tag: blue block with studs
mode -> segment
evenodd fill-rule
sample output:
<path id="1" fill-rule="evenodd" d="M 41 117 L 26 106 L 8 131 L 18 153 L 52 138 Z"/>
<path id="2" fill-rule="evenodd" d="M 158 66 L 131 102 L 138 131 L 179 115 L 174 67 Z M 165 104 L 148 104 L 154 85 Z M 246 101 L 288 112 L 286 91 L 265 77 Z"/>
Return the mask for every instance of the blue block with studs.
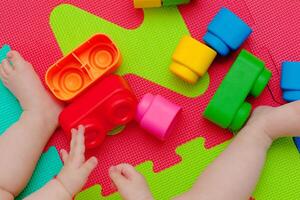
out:
<path id="1" fill-rule="evenodd" d="M 206 34 L 205 34 L 203 38 L 204 42 L 216 51 L 217 51 L 219 55 L 223 56 L 227 56 L 230 52 L 235 51 L 239 48 L 250 35 L 252 33 L 252 29 L 238 16 L 230 10 L 224 7 L 217 13 L 217 14 L 208 26 L 208 30 Z"/>

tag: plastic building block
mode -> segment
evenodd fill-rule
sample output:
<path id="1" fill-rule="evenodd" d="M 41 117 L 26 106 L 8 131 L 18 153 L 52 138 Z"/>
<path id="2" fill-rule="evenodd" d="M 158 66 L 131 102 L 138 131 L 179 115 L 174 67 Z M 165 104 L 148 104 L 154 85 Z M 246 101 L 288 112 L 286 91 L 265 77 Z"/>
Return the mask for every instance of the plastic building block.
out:
<path id="1" fill-rule="evenodd" d="M 159 95 L 153 95 L 149 93 L 144 95 L 137 108 L 136 119 L 140 124 L 141 127 L 157 138 L 163 141 L 167 139 L 171 133 L 176 123 L 176 119 L 181 109 L 180 107 L 174 104 L 163 97 Z"/>
<path id="2" fill-rule="evenodd" d="M 245 50 L 242 50 L 240 54 L 235 62 L 222 82 L 212 99 L 209 103 L 204 113 L 205 118 L 206 118 L 223 128 L 228 128 L 234 132 L 238 131 L 244 124 L 247 120 L 250 114 L 251 110 L 251 105 L 245 101 L 248 95 L 251 95 L 255 97 L 259 96 L 266 86 L 271 77 L 271 72 L 265 68 L 264 63 L 253 55 Z"/>
<path id="3" fill-rule="evenodd" d="M 283 93 L 283 99 L 288 102 L 290 102 L 300 100 L 300 62 L 283 62 L 282 65 L 281 82 L 281 86 Z"/>
<path id="4" fill-rule="evenodd" d="M 97 34 L 92 37 L 87 41 L 81 45 L 72 52 L 60 60 L 55 64 L 48 69 L 46 76 L 46 82 L 48 86 L 52 92 L 57 98 L 61 100 L 66 101 L 72 100 L 75 96 L 79 94 L 94 82 L 98 79 L 115 71 L 121 64 L 121 55 L 119 50 L 109 37 L 103 34 Z"/>
<path id="5" fill-rule="evenodd" d="M 184 80 L 190 83 L 196 83 L 199 77 L 203 76 L 207 71 L 210 66 L 214 60 L 217 54 L 214 50 L 202 43 L 189 36 L 184 36 L 179 43 L 172 57 L 173 61 L 169 69 L 175 74 Z"/>
<path id="6" fill-rule="evenodd" d="M 51 15 L 50 19 L 53 32 L 55 32 L 56 40 L 64 54 L 68 53 L 89 35 L 99 32 L 104 33 L 112 37 L 122 51 L 122 55 L 124 61 L 116 73 L 120 75 L 124 75 L 133 74 L 160 85 L 182 95 L 189 97 L 197 97 L 205 92 L 209 84 L 208 73 L 195 85 L 189 84 L 183 81 L 176 81 L 174 76 L 166 66 L 170 66 L 170 59 L 182 36 L 190 34 L 183 19 L 181 14 L 176 7 L 170 7 L 163 9 L 144 9 L 144 18 L 137 17 L 143 20 L 142 26 L 140 21 L 137 25 L 129 29 L 126 25 L 121 26 L 106 20 L 98 17 L 76 7 L 68 4 L 63 4 L 56 8 Z M 163 56 L 158 56 L 156 52 L 163 52 Z M 79 23 L 83 20 L 88 23 Z M 130 26 L 133 23 L 125 23 Z M 77 35 L 76 31 L 82 33 Z"/>
<path id="7" fill-rule="evenodd" d="M 293 139 L 296 146 L 300 154 L 300 137 L 294 137 Z"/>
<path id="8" fill-rule="evenodd" d="M 103 141 L 107 133 L 117 127 L 128 123 L 134 118 L 137 104 L 137 101 L 128 84 L 123 78 L 117 75 L 110 75 L 102 80 L 98 81 L 86 91 L 78 97 L 74 99 L 74 101 L 63 110 L 59 118 L 60 123 L 67 136 L 70 137 L 71 129 L 76 128 L 80 125 L 84 125 L 86 128 L 85 136 L 87 148 L 94 148 L 100 145 Z"/>
<path id="9" fill-rule="evenodd" d="M 223 6 L 208 26 L 207 32 L 204 36 L 203 39 L 205 42 L 207 44 L 217 51 L 220 55 L 224 56 L 228 55 L 232 51 L 237 50 L 250 35 L 252 33 L 252 29 L 241 19 L 231 11 Z"/>
<path id="10" fill-rule="evenodd" d="M 134 0 L 134 7 L 137 8 L 148 8 L 161 7 L 162 5 L 162 0 Z"/>
<path id="11" fill-rule="evenodd" d="M 175 6 L 179 5 L 186 4 L 190 3 L 190 0 L 163 0 L 163 6 Z"/>
<path id="12" fill-rule="evenodd" d="M 288 102 L 291 102 L 300 100 L 300 62 L 284 62 L 282 63 L 281 80 L 281 88 L 283 92 L 283 99 Z M 294 137 L 294 141 L 297 148 L 300 153 L 300 137 Z"/>
<path id="13" fill-rule="evenodd" d="M 25 198 L 27 196 L 35 192 L 41 188 L 58 174 L 63 166 L 63 165 L 58 152 L 55 147 L 51 146 L 48 150 L 48 151 L 42 154 L 38 162 L 34 172 L 29 182 L 24 190 L 20 193 L 18 197 L 16 197 L 16 200 L 21 200 Z"/>
<path id="14" fill-rule="evenodd" d="M 18 120 L 22 112 L 22 109 L 18 101 L 15 97 L 4 85 L 0 79 L 0 116 L 6 116 L 4 117 L 0 117 L 0 135 L 2 135 L 5 131 L 8 128 L 14 123 Z M 7 54 L 11 49 L 9 45 L 3 45 L 3 46 L 0 50 L 0 63 L 5 59 Z"/>

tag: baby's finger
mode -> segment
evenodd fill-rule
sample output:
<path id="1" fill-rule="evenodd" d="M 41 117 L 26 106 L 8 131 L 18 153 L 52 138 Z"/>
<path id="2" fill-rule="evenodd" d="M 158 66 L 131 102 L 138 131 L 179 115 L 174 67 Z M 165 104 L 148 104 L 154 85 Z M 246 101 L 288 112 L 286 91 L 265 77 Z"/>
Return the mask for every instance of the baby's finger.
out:
<path id="1" fill-rule="evenodd" d="M 129 179 L 133 179 L 137 177 L 140 177 L 139 171 L 138 173 L 133 166 L 128 164 L 121 164 L 117 166 L 116 166 L 121 173 L 127 178 Z"/>
<path id="2" fill-rule="evenodd" d="M 65 149 L 61 149 L 60 154 L 61 152 L 62 159 L 65 164 L 68 159 L 68 154 L 66 150 Z"/>
<path id="3" fill-rule="evenodd" d="M 71 132 L 72 136 L 70 146 L 70 151 L 69 155 L 73 158 L 74 156 L 74 152 L 77 141 L 77 131 L 76 129 L 72 129 Z"/>
<path id="4" fill-rule="evenodd" d="M 114 184 L 118 189 L 127 184 L 128 183 L 127 180 L 122 174 L 117 167 L 114 166 L 110 168 L 109 171 L 110 178 L 111 178 Z"/>
<path id="5" fill-rule="evenodd" d="M 81 168 L 82 175 L 86 178 L 87 178 L 97 165 L 98 163 L 98 161 L 96 157 L 92 157 L 84 163 Z"/>
<path id="6" fill-rule="evenodd" d="M 84 151 L 85 151 L 84 138 L 84 129 L 80 128 L 79 129 L 79 130 L 76 137 L 77 137 L 76 144 L 74 148 L 74 159 L 75 159 L 74 161 L 79 168 L 85 160 Z"/>

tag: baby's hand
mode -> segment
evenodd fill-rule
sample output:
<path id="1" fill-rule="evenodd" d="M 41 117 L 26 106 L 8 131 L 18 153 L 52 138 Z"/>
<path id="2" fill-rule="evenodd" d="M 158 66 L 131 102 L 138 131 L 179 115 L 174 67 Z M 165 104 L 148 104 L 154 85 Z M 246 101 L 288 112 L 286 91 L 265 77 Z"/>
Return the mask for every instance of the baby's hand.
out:
<path id="1" fill-rule="evenodd" d="M 81 191 L 82 188 L 86 182 L 90 174 L 97 165 L 97 159 L 94 157 L 90 158 L 89 160 L 85 162 L 85 158 L 84 153 L 85 153 L 84 134 L 85 130 L 83 126 L 79 126 L 78 130 L 74 129 L 72 131 L 72 137 L 70 151 L 69 155 L 65 150 L 61 150 L 61 153 L 64 164 L 63 168 L 59 174 L 56 179 L 62 184 L 72 197 L 76 194 Z"/>
<path id="2" fill-rule="evenodd" d="M 275 108 L 266 106 L 258 107 L 254 112 L 248 122 L 247 127 L 252 126 L 256 131 L 262 133 L 258 130 L 261 130 L 272 140 L 276 139 L 280 137 L 291 136 L 300 136 L 300 100 L 295 102 L 291 103 Z"/>
<path id="3" fill-rule="evenodd" d="M 136 171 L 134 167 L 128 164 L 119 164 L 121 165 L 111 167 L 109 171 L 110 175 L 111 178 L 115 186 L 117 187 L 118 191 L 124 200 L 153 200 L 153 198 L 146 181 L 144 177 L 138 172 Z"/>

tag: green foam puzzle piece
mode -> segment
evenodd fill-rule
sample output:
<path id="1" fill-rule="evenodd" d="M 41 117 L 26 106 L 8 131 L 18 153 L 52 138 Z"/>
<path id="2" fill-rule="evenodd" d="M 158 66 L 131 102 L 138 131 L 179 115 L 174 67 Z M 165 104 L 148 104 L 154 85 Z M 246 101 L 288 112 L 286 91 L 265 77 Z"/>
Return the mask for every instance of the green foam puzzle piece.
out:
<path id="1" fill-rule="evenodd" d="M 14 96 L 4 85 L 0 79 L 0 135 L 2 135 L 5 131 L 8 128 L 15 122 L 18 120 L 22 112 L 22 109 L 18 101 Z M 6 58 L 6 54 L 12 49 L 7 45 L 3 45 L 3 46 L 0 50 L 0 62 L 1 62 Z"/>
<path id="2" fill-rule="evenodd" d="M 42 154 L 34 172 L 30 180 L 30 181 L 24 190 L 20 194 L 16 199 L 16 200 L 20 200 L 43 187 L 48 182 L 56 176 L 60 171 L 63 165 L 59 155 L 58 152 L 55 147 L 50 147 L 48 151 Z"/>
<path id="3" fill-rule="evenodd" d="M 50 17 L 50 24 L 57 40 L 64 54 L 66 54 L 71 51 L 95 33 L 104 33 L 110 36 L 120 49 L 123 57 L 123 63 L 117 73 L 122 75 L 131 73 L 142 77 L 183 95 L 190 97 L 195 97 L 204 93 L 207 89 L 209 82 L 209 77 L 207 73 L 196 85 L 188 84 L 175 76 L 168 70 L 171 63 L 171 58 L 174 51 L 182 36 L 190 34 L 177 8 L 155 9 L 148 9 L 144 10 L 144 21 L 142 25 L 136 29 L 132 30 L 125 29 L 80 9 L 70 5 L 60 5 L 54 9 Z"/>
<path id="4" fill-rule="evenodd" d="M 137 167 L 137 170 L 145 176 L 154 195 L 155 199 L 168 200 L 181 194 L 189 190 L 197 178 L 207 165 L 223 151 L 229 143 L 227 142 L 208 150 L 204 148 L 204 142 L 203 138 L 197 138 L 177 148 L 176 152 L 182 157 L 182 162 L 167 169 L 155 174 L 153 171 L 151 162 L 147 162 L 143 163 Z M 298 200 L 300 196 L 300 178 L 299 167 L 300 169 L 299 155 L 295 147 L 291 138 L 285 138 L 275 141 L 268 153 L 267 160 L 263 172 L 256 190 L 254 196 L 256 200 L 268 200 L 281 199 Z M 87 200 L 91 199 L 95 200 L 106 199 L 121 199 L 118 193 L 113 194 L 107 197 L 101 197 L 101 188 L 98 184 L 80 193 L 76 196 L 75 200 Z"/>
<path id="5" fill-rule="evenodd" d="M 228 128 L 234 131 L 238 131 L 244 124 L 247 120 L 250 115 L 251 109 L 251 105 L 245 101 L 248 95 L 259 96 L 263 90 L 266 86 L 271 77 L 271 72 L 265 68 L 264 62 L 260 60 L 246 50 L 242 50 L 235 62 L 232 66 L 219 87 L 211 100 L 208 105 L 204 113 L 204 116 L 211 121 L 223 128 Z"/>
<path id="6" fill-rule="evenodd" d="M 176 152 L 182 157 L 183 161 L 178 164 L 173 166 L 158 173 L 157 174 L 153 173 L 153 163 L 149 161 L 137 166 L 137 170 L 145 176 L 153 194 L 156 199 L 164 200 L 164 199 L 168 200 L 173 197 L 179 194 L 183 193 L 189 189 L 195 181 L 197 177 L 200 173 L 227 145 L 227 143 L 224 143 L 207 151 L 204 147 L 204 138 L 198 138 L 177 148 Z M 100 196 L 101 192 L 101 187 L 97 185 L 81 193 L 76 196 L 75 200 L 83 200 L 94 199 L 92 200 L 104 199 L 104 198 Z M 105 199 L 120 199 L 119 194 L 115 193 Z"/>

